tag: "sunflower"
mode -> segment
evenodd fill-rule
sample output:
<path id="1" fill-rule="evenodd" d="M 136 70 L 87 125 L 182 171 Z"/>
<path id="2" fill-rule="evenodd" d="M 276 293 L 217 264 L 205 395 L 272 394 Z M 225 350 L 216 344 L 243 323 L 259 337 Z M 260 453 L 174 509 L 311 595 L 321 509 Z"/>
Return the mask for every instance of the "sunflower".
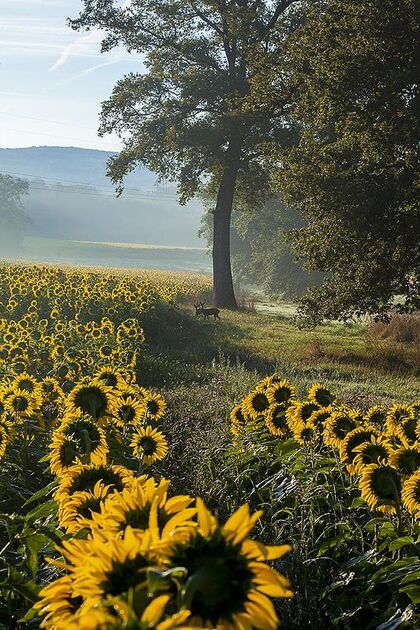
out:
<path id="1" fill-rule="evenodd" d="M 354 455 L 353 464 L 358 474 L 360 474 L 364 466 L 372 464 L 388 463 L 393 451 L 391 444 L 383 435 L 376 436 L 372 435 L 369 441 L 364 442 L 353 448 Z"/>
<path id="2" fill-rule="evenodd" d="M 394 436 L 402 442 L 402 444 L 414 444 L 417 440 L 417 435 L 416 435 L 418 424 L 419 426 L 419 420 L 413 417 L 403 420 L 400 425 L 395 428 Z"/>
<path id="3" fill-rule="evenodd" d="M 268 387 L 266 391 L 267 396 L 269 400 L 272 405 L 280 404 L 289 402 L 295 395 L 296 391 L 293 385 L 291 385 L 286 379 L 281 381 L 275 382 Z"/>
<path id="4" fill-rule="evenodd" d="M 163 398 L 158 394 L 154 394 L 150 393 L 144 398 L 143 403 L 145 407 L 146 415 L 148 420 L 156 421 L 164 415 L 166 407 L 166 404 Z"/>
<path id="5" fill-rule="evenodd" d="M 133 531 L 132 527 L 127 527 L 120 538 L 110 538 L 104 539 L 99 536 L 94 536 L 89 540 L 88 553 L 88 558 L 80 558 L 81 549 L 77 540 L 65 543 L 61 550 L 66 559 L 73 565 L 72 572 L 75 593 L 86 599 L 99 601 L 109 596 L 116 597 L 127 594 L 140 585 L 145 582 L 146 570 L 155 564 L 155 553 L 151 546 L 151 538 L 147 531 L 141 535 Z"/>
<path id="6" fill-rule="evenodd" d="M 235 406 L 232 410 L 230 414 L 231 425 L 237 429 L 239 429 L 247 425 L 248 419 L 244 412 L 243 408 L 241 404 Z"/>
<path id="7" fill-rule="evenodd" d="M 323 429 L 327 420 L 328 420 L 331 415 L 333 411 L 333 406 L 326 406 L 328 407 L 323 407 L 313 412 L 310 417 L 309 420 L 315 424 L 318 428 Z"/>
<path id="8" fill-rule="evenodd" d="M 315 445 L 319 436 L 319 432 L 317 426 L 310 420 L 306 423 L 301 422 L 296 424 L 293 432 L 293 436 L 296 441 L 303 446 L 311 445 Z"/>
<path id="9" fill-rule="evenodd" d="M 379 428 L 383 428 L 386 419 L 387 411 L 386 407 L 382 405 L 377 405 L 370 407 L 363 417 L 364 421 L 369 424 L 374 424 Z"/>
<path id="10" fill-rule="evenodd" d="M 195 527 L 195 523 L 191 519 L 196 513 L 196 509 L 191 507 L 193 499 L 188 496 L 176 496 L 168 499 L 167 494 L 170 482 L 164 479 L 157 483 L 155 479 L 149 478 L 145 480 L 135 480 L 128 489 L 111 495 L 107 498 L 98 514 L 92 514 L 91 523 L 87 523 L 93 532 L 102 531 L 105 535 L 113 537 L 129 527 L 136 531 L 143 532 L 149 528 L 155 540 L 180 534 L 187 528 Z"/>
<path id="11" fill-rule="evenodd" d="M 395 467 L 398 470 L 402 477 L 410 476 L 420 468 L 420 445 L 416 444 L 412 446 L 404 446 L 394 451 L 390 460 L 391 465 Z"/>
<path id="12" fill-rule="evenodd" d="M 389 514 L 396 514 L 396 505 L 399 503 L 401 495 L 401 480 L 398 471 L 394 468 L 387 464 L 369 464 L 362 469 L 359 484 L 361 495 L 368 504 L 371 509 L 380 511 Z"/>
<path id="13" fill-rule="evenodd" d="M 396 429 L 401 425 L 403 421 L 415 417 L 412 408 L 407 404 L 394 404 L 388 411 L 385 423 L 387 432 L 391 435 L 396 435 Z"/>
<path id="14" fill-rule="evenodd" d="M 32 376 L 25 372 L 16 377 L 11 385 L 16 389 L 30 394 L 39 390 L 39 384 L 37 380 Z"/>
<path id="15" fill-rule="evenodd" d="M 308 393 L 308 399 L 312 402 L 322 407 L 328 407 L 334 402 L 336 397 L 330 392 L 330 390 L 320 383 L 316 383 L 310 386 Z"/>
<path id="16" fill-rule="evenodd" d="M 166 455 L 168 451 L 168 444 L 166 438 L 163 433 L 155 429 L 149 425 L 141 427 L 133 434 L 130 446 L 132 447 L 134 456 L 138 458 L 145 464 L 150 465 L 163 459 Z"/>
<path id="17" fill-rule="evenodd" d="M 89 464 L 79 464 L 67 469 L 60 481 L 60 485 L 55 493 L 54 498 L 60 504 L 67 500 L 70 496 L 76 492 L 92 492 L 97 482 L 99 482 L 107 488 L 108 494 L 115 492 L 119 492 L 129 487 L 134 479 L 133 472 L 122 466 L 106 464 L 99 465 Z M 145 480 L 146 476 L 139 478 Z"/>
<path id="18" fill-rule="evenodd" d="M 70 412 L 77 413 L 88 414 L 95 418 L 100 418 L 112 412 L 113 402 L 112 388 L 96 384 L 92 382 L 85 384 L 80 384 L 73 389 L 67 400 L 67 405 Z"/>
<path id="19" fill-rule="evenodd" d="M 93 382 L 101 386 L 108 387 L 115 389 L 122 389 L 126 384 L 124 379 L 120 371 L 114 368 L 103 368 L 94 375 Z"/>
<path id="20" fill-rule="evenodd" d="M 80 440 L 72 435 L 66 435 L 56 430 L 50 445 L 50 467 L 52 472 L 61 477 L 67 469 L 77 464 L 83 463 L 102 464 L 106 463 L 107 446 L 106 449 L 101 441 L 94 449 L 91 449 L 92 445 L 88 439 Z"/>
<path id="21" fill-rule="evenodd" d="M 339 455 L 341 460 L 347 467 L 350 474 L 355 474 L 356 468 L 353 462 L 356 455 L 355 448 L 361 444 L 370 441 L 372 436 L 378 437 L 380 434 L 379 430 L 372 425 L 368 426 L 360 426 L 347 433 L 346 435 L 340 443 L 339 448 Z"/>
<path id="22" fill-rule="evenodd" d="M 130 396 L 116 400 L 113 412 L 113 421 L 118 427 L 123 428 L 127 426 L 135 426 L 142 423 L 145 413 L 145 406 L 144 402 Z"/>
<path id="23" fill-rule="evenodd" d="M 39 594 L 40 599 L 34 604 L 34 608 L 43 619 L 40 624 L 40 627 L 48 630 L 56 630 L 67 626 L 78 614 L 80 608 L 83 603 L 83 598 L 80 596 L 75 596 L 73 592 L 73 581 L 70 575 L 66 575 L 57 579 L 43 588 Z"/>
<path id="24" fill-rule="evenodd" d="M 61 402 L 64 398 L 64 393 L 57 380 L 51 377 L 47 377 L 42 380 L 40 385 L 40 389 L 44 402 Z"/>
<path id="25" fill-rule="evenodd" d="M 281 557 L 292 549 L 287 545 L 270 548 L 246 538 L 262 513 L 250 514 L 248 504 L 244 505 L 231 516 L 223 527 L 219 524 L 216 519 L 207 509 L 201 499 L 197 499 L 198 529 L 192 529 L 187 540 L 182 543 L 175 542 L 168 554 L 168 568 L 182 567 L 186 570 L 188 579 L 188 606 L 192 615 L 189 625 L 227 630 L 239 630 L 255 627 L 273 630 L 278 628 L 278 618 L 269 597 L 286 598 L 293 596 L 288 580 L 276 571 L 265 564 L 265 561 Z"/>
<path id="26" fill-rule="evenodd" d="M 246 415 L 250 417 L 251 419 L 256 420 L 257 418 L 266 414 L 270 406 L 270 401 L 267 396 L 266 392 L 262 389 L 256 388 L 244 399 L 243 404 L 243 409 Z"/>
<path id="27" fill-rule="evenodd" d="M 57 428 L 56 433 L 60 433 L 66 436 L 72 436 L 81 444 L 81 453 L 89 453 L 96 454 L 105 459 L 109 450 L 103 429 L 99 427 L 93 418 L 87 415 L 66 414 L 63 419 L 59 427 Z"/>
<path id="28" fill-rule="evenodd" d="M 267 427 L 271 434 L 278 436 L 283 436 L 287 434 L 289 429 L 286 416 L 287 407 L 282 404 L 277 404 L 270 407 L 266 415 L 265 422 Z"/>
<path id="29" fill-rule="evenodd" d="M 294 420 L 305 423 L 309 420 L 313 413 L 320 409 L 319 405 L 309 400 L 299 402 L 295 404 Z"/>
<path id="30" fill-rule="evenodd" d="M 94 487 L 93 491 L 89 491 L 75 492 L 66 500 L 60 506 L 58 517 L 60 526 L 65 529 L 67 534 L 74 534 L 86 527 L 88 520 L 92 518 L 92 513 L 96 513 L 100 511 L 102 505 L 108 493 L 108 488 L 104 486 L 98 481 Z"/>
<path id="31" fill-rule="evenodd" d="M 35 393 L 29 394 L 28 392 L 21 390 L 14 390 L 4 401 L 5 411 L 9 413 L 15 420 L 20 420 L 25 417 L 30 417 L 35 415 L 41 405 L 42 401 L 40 395 Z"/>
<path id="32" fill-rule="evenodd" d="M 420 512 L 420 471 L 417 471 L 404 481 L 402 491 L 402 501 L 404 506 L 408 512 L 417 516 Z"/>
<path id="33" fill-rule="evenodd" d="M 324 436 L 324 443 L 334 448 L 339 448 L 342 441 L 348 433 L 355 429 L 358 425 L 357 421 L 353 413 L 341 410 L 332 413 L 325 423 Z"/>

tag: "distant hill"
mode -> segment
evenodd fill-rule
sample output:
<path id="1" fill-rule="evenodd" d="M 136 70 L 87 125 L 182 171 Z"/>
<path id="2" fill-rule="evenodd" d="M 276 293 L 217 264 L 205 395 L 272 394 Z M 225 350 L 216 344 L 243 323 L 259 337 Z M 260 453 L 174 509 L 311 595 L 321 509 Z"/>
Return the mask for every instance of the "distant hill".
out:
<path id="1" fill-rule="evenodd" d="M 106 163 L 114 154 L 110 152 L 72 147 L 65 147 L 44 146 L 36 147 L 9 149 L 0 148 L 0 172 L 10 172 L 29 178 L 48 178 L 65 182 L 82 183 L 92 184 L 98 186 L 106 186 L 112 188 L 112 183 L 106 176 Z M 138 169 L 126 177 L 126 186 L 145 190 L 155 190 L 156 175 L 145 169 Z M 173 185 L 169 188 L 173 189 Z"/>
<path id="2" fill-rule="evenodd" d="M 197 236 L 203 209 L 197 200 L 182 208 L 176 200 L 175 189 L 161 186 L 155 187 L 155 175 L 146 169 L 139 169 L 127 177 L 125 193 L 117 199 L 114 188 L 105 174 L 107 161 L 113 154 L 109 152 L 68 147 L 31 147 L 20 149 L 0 149 L 0 173 L 9 173 L 30 181 L 30 194 L 25 200 L 25 211 L 31 221 L 27 235 L 35 237 L 69 240 L 140 243 L 171 246 L 203 247 L 204 243 Z"/>

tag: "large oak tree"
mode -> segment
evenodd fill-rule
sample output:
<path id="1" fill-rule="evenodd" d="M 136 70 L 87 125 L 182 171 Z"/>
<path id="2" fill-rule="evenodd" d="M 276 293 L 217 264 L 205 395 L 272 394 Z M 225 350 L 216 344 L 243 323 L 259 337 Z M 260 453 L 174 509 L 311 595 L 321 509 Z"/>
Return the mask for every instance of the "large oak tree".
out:
<path id="1" fill-rule="evenodd" d="M 123 140 L 123 150 L 109 164 L 109 173 L 115 184 L 120 184 L 127 173 L 140 164 L 156 172 L 162 179 L 177 180 L 182 203 L 191 198 L 204 183 L 215 193 L 213 255 L 214 297 L 216 306 L 236 308 L 230 261 L 230 230 L 232 206 L 238 180 L 252 182 L 252 189 L 268 189 L 269 169 L 264 161 L 264 147 L 268 144 L 287 144 L 291 132 L 285 121 L 291 95 L 285 94 L 270 107 L 252 106 L 250 87 L 258 74 L 276 67 L 276 90 L 281 86 L 281 61 L 271 45 L 272 31 L 282 32 L 284 41 L 295 26 L 291 10 L 295 0 L 134 0 L 121 6 L 112 0 L 84 0 L 84 11 L 70 24 L 76 29 L 100 28 L 104 31 L 103 51 L 119 45 L 144 55 L 146 72 L 128 74 L 117 83 L 110 98 L 102 106 L 100 134 L 117 132 Z"/>

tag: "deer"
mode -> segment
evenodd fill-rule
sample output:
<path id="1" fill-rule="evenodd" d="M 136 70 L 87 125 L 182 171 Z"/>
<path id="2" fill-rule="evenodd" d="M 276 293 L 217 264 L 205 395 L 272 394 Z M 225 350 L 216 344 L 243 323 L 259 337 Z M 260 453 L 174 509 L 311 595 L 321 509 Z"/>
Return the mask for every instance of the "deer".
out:
<path id="1" fill-rule="evenodd" d="M 214 320 L 219 320 L 221 319 L 219 315 L 220 311 L 218 308 L 204 308 L 205 302 L 200 302 L 199 305 L 195 305 L 196 311 L 196 315 L 203 315 L 204 319 L 207 319 L 212 316 L 214 317 Z"/>

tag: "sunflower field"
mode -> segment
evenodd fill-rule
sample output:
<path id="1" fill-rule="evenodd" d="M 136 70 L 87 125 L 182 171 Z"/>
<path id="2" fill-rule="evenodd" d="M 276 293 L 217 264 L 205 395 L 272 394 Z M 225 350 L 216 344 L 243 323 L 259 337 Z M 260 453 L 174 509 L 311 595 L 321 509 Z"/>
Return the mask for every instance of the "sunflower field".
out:
<path id="1" fill-rule="evenodd" d="M 231 446 L 221 443 L 226 503 L 210 507 L 194 492 L 184 492 L 172 459 L 171 440 L 177 433 L 165 395 L 141 381 L 147 342 L 145 324 L 154 313 L 157 328 L 165 308 L 172 308 L 170 322 L 176 321 L 179 305 L 192 303 L 209 290 L 208 277 L 178 274 L 3 264 L 0 270 L 0 630 L 28 628 L 106 630 L 160 630 L 204 628 L 222 630 L 275 630 L 281 623 L 284 628 L 415 628 L 419 621 L 415 606 L 419 603 L 420 402 L 399 403 L 362 409 L 339 402 L 339 393 L 317 382 L 304 392 L 278 372 L 260 380 L 229 413 L 226 405 L 224 422 Z M 195 326 L 211 327 L 212 323 L 199 321 L 191 312 Z"/>
<path id="2" fill-rule="evenodd" d="M 90 629 L 127 628 L 151 629 L 198 628 L 276 629 L 279 620 L 271 598 L 292 598 L 290 582 L 272 564 L 291 550 L 289 545 L 265 545 L 248 537 L 263 513 L 251 513 L 246 503 L 222 524 L 199 497 L 172 494 L 170 481 L 159 474 L 159 463 L 168 455 L 168 442 L 161 424 L 167 407 L 160 393 L 141 387 L 138 370 L 144 338 L 141 318 L 161 302 L 173 303 L 208 289 L 208 278 L 173 276 L 150 273 L 141 275 L 49 267 L 4 265 L 0 270 L 0 464 L 1 468 L 0 487 L 0 628 Z"/>
<path id="3" fill-rule="evenodd" d="M 419 518 L 420 514 L 420 401 L 409 404 L 376 405 L 364 411 L 337 402 L 335 394 L 319 383 L 312 384 L 304 398 L 299 398 L 295 386 L 278 373 L 261 380 L 231 412 L 232 447 L 228 456 L 242 482 L 242 496 L 265 511 L 265 538 L 288 540 L 294 549 L 287 566 L 287 573 L 294 586 L 293 613 L 294 627 L 338 628 L 417 628 L 420 620 L 417 607 L 420 602 Z"/>

